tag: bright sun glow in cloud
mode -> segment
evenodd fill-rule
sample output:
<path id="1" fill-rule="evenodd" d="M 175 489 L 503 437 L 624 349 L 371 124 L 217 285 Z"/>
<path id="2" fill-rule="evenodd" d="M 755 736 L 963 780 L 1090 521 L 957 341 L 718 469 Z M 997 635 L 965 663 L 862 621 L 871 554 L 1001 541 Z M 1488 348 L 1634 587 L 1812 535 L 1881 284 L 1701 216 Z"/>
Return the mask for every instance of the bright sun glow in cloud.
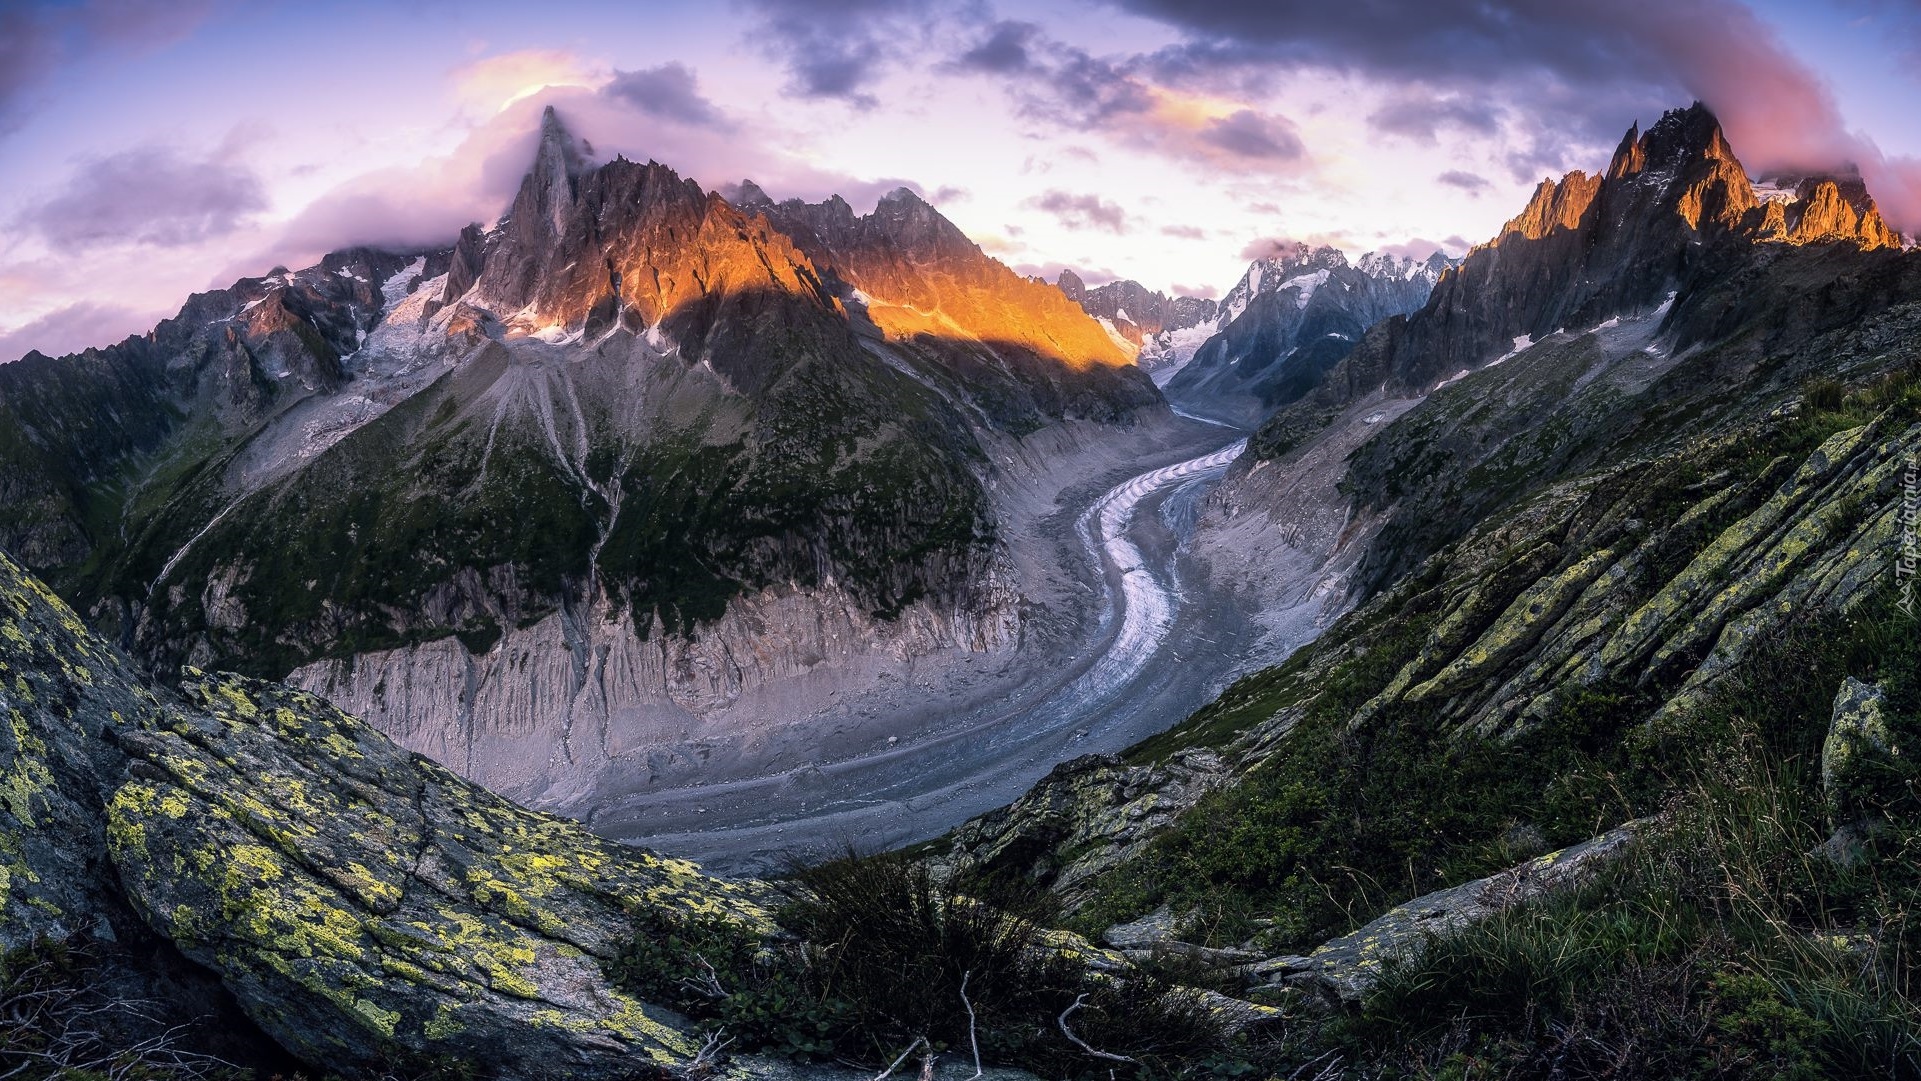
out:
<path id="1" fill-rule="evenodd" d="M 606 73 L 589 70 L 578 55 L 560 49 L 531 49 L 480 58 L 454 68 L 448 76 L 454 98 L 462 105 L 482 110 L 485 116 L 497 113 L 518 102 L 553 87 L 575 87 L 594 88 L 606 81 Z"/>

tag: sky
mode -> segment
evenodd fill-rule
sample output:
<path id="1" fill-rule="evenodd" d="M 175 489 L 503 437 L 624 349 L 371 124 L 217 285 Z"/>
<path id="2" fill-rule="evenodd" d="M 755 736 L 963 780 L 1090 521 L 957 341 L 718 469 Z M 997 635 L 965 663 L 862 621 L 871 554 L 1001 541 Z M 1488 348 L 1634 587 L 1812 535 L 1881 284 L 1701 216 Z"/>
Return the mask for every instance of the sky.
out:
<path id="1" fill-rule="evenodd" d="M 0 360 L 108 344 L 174 313 L 189 294 L 354 245 L 449 245 L 462 225 L 499 216 L 531 159 L 540 110 L 550 104 L 598 156 L 658 160 L 720 192 L 750 177 L 777 199 L 841 194 L 863 212 L 895 186 L 919 190 L 994 257 L 1050 280 L 1070 266 L 1092 285 L 1121 276 L 1173 293 L 1218 296 L 1254 258 L 1296 241 L 1423 256 L 1488 240 L 1544 177 L 1602 168 L 1626 127 L 1700 98 L 1716 111 L 1750 171 L 1859 168 L 1896 228 L 1921 232 L 1921 0 L 1625 0 L 1579 5 L 1550 0 L 870 0 L 544 1 L 0 0 Z"/>

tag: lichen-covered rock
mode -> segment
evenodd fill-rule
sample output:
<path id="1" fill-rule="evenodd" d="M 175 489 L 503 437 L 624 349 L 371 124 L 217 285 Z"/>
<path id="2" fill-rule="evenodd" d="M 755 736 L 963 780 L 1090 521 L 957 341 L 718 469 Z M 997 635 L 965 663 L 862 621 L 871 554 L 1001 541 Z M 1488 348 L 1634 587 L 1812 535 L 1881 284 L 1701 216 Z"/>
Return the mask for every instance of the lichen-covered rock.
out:
<path id="1" fill-rule="evenodd" d="M 0 938 L 7 946 L 38 936 L 65 937 L 130 908 L 189 958 L 216 974 L 251 1019 L 292 1053 L 347 1076 L 372 1076 L 406 1063 L 451 1060 L 485 1064 L 499 1078 L 626 1077 L 682 1061 L 695 1049 L 671 1016 L 612 988 L 599 966 L 630 930 L 629 910 L 650 905 L 730 917 L 759 932 L 771 928 L 747 887 L 706 878 L 692 865 L 601 841 L 573 823 L 520 809 L 401 749 L 364 723 L 303 692 L 237 677 L 189 672 L 179 691 L 149 689 L 52 594 L 0 555 L 0 715 L 0 864 L 5 870 Z"/>
<path id="2" fill-rule="evenodd" d="M 1300 988 L 1345 1002 L 1358 1001 L 1373 986 L 1389 959 L 1408 956 L 1419 950 L 1430 937 L 1455 932 L 1515 906 L 1587 882 L 1599 867 L 1621 855 L 1631 845 L 1644 822 L 1629 823 L 1598 837 L 1534 859 L 1487 878 L 1428 894 L 1399 906 L 1357 930 L 1323 944 L 1306 956 L 1280 956 L 1253 966 L 1248 973 L 1267 989 Z"/>
<path id="3" fill-rule="evenodd" d="M 1911 759 L 1905 755 L 1886 708 L 1886 696 L 1880 686 L 1847 676 L 1836 695 L 1821 758 L 1821 782 L 1829 811 L 1839 822 L 1849 822 L 1871 814 L 1889 789 L 1898 789 L 1901 781 L 1916 771 Z"/>
<path id="4" fill-rule="evenodd" d="M 63 941 L 78 933 L 101 930 L 116 902 L 100 871 L 105 861 L 98 814 L 98 767 L 75 692 L 93 693 L 97 670 L 111 668 L 84 626 L 39 583 L 0 552 L 0 952 L 44 940 Z M 105 704 L 108 711 L 139 708 L 139 701 L 118 688 Z"/>
<path id="5" fill-rule="evenodd" d="M 1174 819 L 1233 776 L 1222 756 L 1212 750 L 1195 750 L 1172 755 L 1167 761 L 1150 765 L 1130 765 L 1113 756 L 1085 756 L 1060 765 L 1016 802 L 971 821 L 954 832 L 951 852 L 956 860 L 998 872 L 1015 873 L 1048 885 L 1072 907 L 1082 898 L 1075 887 L 1096 879 L 1135 854 Z"/>
<path id="6" fill-rule="evenodd" d="M 236 677 L 192 675 L 181 688 L 192 707 L 121 737 L 136 766 L 108 803 L 110 848 L 134 902 L 192 958 L 217 969 L 281 1042 L 315 1060 L 376 1062 L 394 1046 L 427 1055 L 453 1048 L 529 1072 L 587 1076 L 624 1073 L 636 1061 L 670 1062 L 693 1049 L 652 1010 L 608 986 L 599 967 L 629 928 L 626 906 L 657 905 L 765 922 L 739 888 L 702 877 L 694 867 L 599 841 L 573 823 L 522 810 L 395 746 L 370 727 L 309 695 Z"/>

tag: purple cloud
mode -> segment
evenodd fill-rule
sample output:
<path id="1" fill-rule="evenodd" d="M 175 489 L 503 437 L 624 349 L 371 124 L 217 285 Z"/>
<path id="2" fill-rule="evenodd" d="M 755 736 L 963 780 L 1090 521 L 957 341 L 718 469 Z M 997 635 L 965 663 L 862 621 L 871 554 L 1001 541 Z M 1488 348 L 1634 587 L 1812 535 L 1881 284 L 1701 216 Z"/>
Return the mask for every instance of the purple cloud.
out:
<path id="1" fill-rule="evenodd" d="M 172 148 L 147 146 L 79 163 L 63 194 L 28 209 L 16 219 L 15 226 L 37 233 L 58 249 L 82 250 L 127 242 L 160 247 L 180 247 L 233 233 L 268 205 L 261 179 L 243 165 L 215 158 L 191 158 Z"/>
<path id="2" fill-rule="evenodd" d="M 1471 172 L 1460 170 L 1449 170 L 1437 175 L 1437 182 L 1443 185 L 1458 188 L 1472 195 L 1478 195 L 1490 188 L 1492 184 L 1486 178 Z"/>
<path id="3" fill-rule="evenodd" d="M 1197 133 L 1196 138 L 1237 158 L 1265 161 L 1295 161 L 1305 157 L 1306 150 L 1292 122 L 1283 117 L 1267 115 L 1244 109 L 1210 122 Z"/>
<path id="4" fill-rule="evenodd" d="M 601 89 L 601 93 L 655 118 L 687 125 L 725 131 L 732 130 L 735 125 L 716 105 L 700 93 L 696 76 L 692 69 L 678 62 L 670 62 L 657 67 L 624 72 L 616 70 L 613 79 Z"/>
<path id="5" fill-rule="evenodd" d="M 789 74 L 788 90 L 804 97 L 840 100 L 864 109 L 877 103 L 869 90 L 896 56 L 901 42 L 908 40 L 932 7 L 931 0 L 745 0 L 745 6 L 758 12 L 763 23 L 756 35 L 766 52 L 784 62 Z"/>
<path id="6" fill-rule="evenodd" d="M 1073 230 L 1098 229 L 1118 234 L 1126 233 L 1128 226 L 1128 216 L 1120 206 L 1092 194 L 1075 194 L 1057 189 L 1052 189 L 1029 201 L 1027 205 L 1052 215 L 1065 227 Z"/>

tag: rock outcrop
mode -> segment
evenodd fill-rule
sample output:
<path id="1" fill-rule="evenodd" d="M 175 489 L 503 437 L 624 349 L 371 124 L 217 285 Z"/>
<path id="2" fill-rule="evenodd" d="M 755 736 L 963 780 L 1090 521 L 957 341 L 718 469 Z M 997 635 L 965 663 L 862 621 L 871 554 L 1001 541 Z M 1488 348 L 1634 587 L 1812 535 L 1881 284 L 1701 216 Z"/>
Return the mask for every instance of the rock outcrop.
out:
<path id="1" fill-rule="evenodd" d="M 1269 958 L 1248 967 L 1247 974 L 1261 990 L 1297 989 L 1341 1002 L 1358 1003 L 1374 985 L 1390 960 L 1414 958 L 1432 938 L 1449 935 L 1520 905 L 1574 889 L 1592 880 L 1597 871 L 1620 857 L 1634 844 L 1642 823 L 1629 823 L 1595 838 L 1533 859 L 1494 875 L 1423 895 L 1393 908 L 1354 931 L 1316 947 L 1311 954 Z"/>
<path id="2" fill-rule="evenodd" d="M 628 932 L 630 910 L 648 905 L 729 917 L 762 930 L 767 918 L 743 888 L 706 878 L 690 865 L 603 842 L 571 823 L 522 810 L 397 747 L 364 724 L 303 692 L 237 677 L 190 672 L 179 690 L 147 687 L 116 652 L 13 561 L 0 554 L 0 712 L 10 721 L 0 741 L 0 947 L 100 932 L 131 906 L 151 928 L 219 978 L 249 1017 L 290 1051 L 349 1076 L 378 1076 L 396 1064 L 440 1058 L 489 1063 L 503 1078 L 621 1077 L 681 1060 L 693 1048 L 668 1015 L 611 987 L 599 966 Z"/>
<path id="3" fill-rule="evenodd" d="M 1891 804 L 1899 801 L 1905 788 L 1921 771 L 1915 760 L 1914 732 L 1906 730 L 1914 721 L 1901 725 L 1888 706 L 1886 692 L 1877 685 L 1848 676 L 1835 696 L 1829 727 L 1821 748 L 1820 784 L 1832 819 L 1843 827 L 1875 819 Z"/>

